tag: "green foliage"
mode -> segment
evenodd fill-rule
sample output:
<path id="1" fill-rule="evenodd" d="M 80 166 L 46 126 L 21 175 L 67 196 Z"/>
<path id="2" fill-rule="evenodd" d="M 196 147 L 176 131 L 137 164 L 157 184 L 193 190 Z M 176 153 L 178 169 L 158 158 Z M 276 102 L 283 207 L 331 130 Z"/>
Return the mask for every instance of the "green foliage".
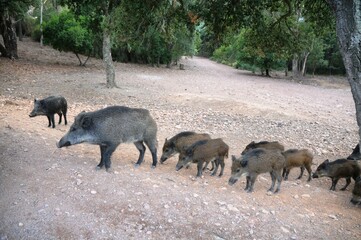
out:
<path id="1" fill-rule="evenodd" d="M 80 16 L 76 20 L 74 14 L 68 11 L 64 11 L 58 15 L 53 15 L 51 19 L 45 24 L 44 29 L 44 42 L 52 45 L 56 49 L 60 51 L 73 52 L 77 54 L 84 54 L 89 55 L 92 49 L 93 37 L 89 31 L 86 26 L 88 21 L 87 17 Z"/>
<path id="2" fill-rule="evenodd" d="M 190 22 L 189 11 L 187 1 L 183 1 L 182 4 L 175 1 L 169 1 L 165 0 L 157 1 L 149 0 L 145 1 L 141 0 L 123 1 L 115 11 L 113 16 L 112 37 L 114 45 L 113 52 L 113 56 L 116 60 L 157 64 L 169 64 L 173 61 L 177 61 L 184 54 L 192 55 L 196 53 L 195 44 L 196 35 L 194 29 L 194 24 Z"/>

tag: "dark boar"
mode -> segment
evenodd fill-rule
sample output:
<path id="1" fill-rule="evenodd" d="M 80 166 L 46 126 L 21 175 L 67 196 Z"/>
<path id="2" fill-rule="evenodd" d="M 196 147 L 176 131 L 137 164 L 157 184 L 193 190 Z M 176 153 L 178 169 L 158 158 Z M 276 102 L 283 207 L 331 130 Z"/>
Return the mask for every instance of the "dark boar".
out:
<path id="1" fill-rule="evenodd" d="M 168 140 L 166 138 L 163 147 L 163 152 L 161 157 L 160 160 L 161 163 L 165 162 L 166 160 L 176 154 L 181 152 L 182 149 L 190 147 L 193 144 L 198 141 L 202 140 L 211 139 L 210 135 L 208 134 L 199 134 L 194 132 L 187 131 L 179 133 L 178 134 Z"/>
<path id="2" fill-rule="evenodd" d="M 272 185 L 268 191 L 270 191 L 275 193 L 279 192 L 282 179 L 281 172 L 285 165 L 285 158 L 280 151 L 276 150 L 272 150 L 261 148 L 257 148 L 251 150 L 244 155 L 237 159 L 233 154 L 232 159 L 231 176 L 229 180 L 229 185 L 236 183 L 241 176 L 247 176 L 247 182 L 245 190 L 248 192 L 252 192 L 256 178 L 261 173 L 265 173 L 269 172 L 271 176 L 272 181 Z M 274 192 L 274 187 L 277 179 L 277 187 Z"/>
<path id="3" fill-rule="evenodd" d="M 65 98 L 61 96 L 51 96 L 41 100 L 34 99 L 34 108 L 30 114 L 29 113 L 29 117 L 32 117 L 44 115 L 47 116 L 48 120 L 48 127 L 53 126 L 51 127 L 55 128 L 54 114 L 57 113 L 59 116 L 59 120 L 58 124 L 60 124 L 62 120 L 62 115 L 64 115 L 64 121 L 66 126 L 67 124 L 67 120 L 66 116 L 67 110 L 67 102 Z"/>
<path id="4" fill-rule="evenodd" d="M 330 177 L 332 180 L 332 184 L 330 190 L 331 190 L 335 191 L 336 185 L 339 179 L 342 178 L 346 178 L 346 185 L 340 190 L 344 191 L 350 183 L 351 181 L 351 176 L 355 181 L 358 176 L 360 176 L 361 169 L 357 162 L 358 161 L 343 159 L 339 159 L 332 162 L 331 162 L 327 159 L 322 163 L 320 164 L 313 175 L 313 178 L 326 177 Z"/>
<path id="5" fill-rule="evenodd" d="M 253 141 L 252 142 L 248 144 L 244 150 L 242 151 L 241 155 L 243 155 L 247 153 L 249 151 L 256 148 L 261 148 L 273 150 L 273 149 L 277 149 L 281 151 L 284 151 L 284 146 L 277 141 L 270 142 L 268 141 L 262 141 L 257 143 Z"/>
<path id="6" fill-rule="evenodd" d="M 346 158 L 349 160 L 357 160 L 361 159 L 361 155 L 360 151 L 359 144 L 357 144 L 350 155 Z"/>
<path id="7" fill-rule="evenodd" d="M 76 116 L 75 120 L 67 134 L 61 138 L 57 145 L 59 148 L 85 142 L 98 145 L 100 146 L 101 158 L 97 168 L 101 168 L 105 165 L 106 170 L 110 169 L 111 163 L 110 157 L 120 143 L 133 142 L 140 153 L 138 160 L 135 166 L 139 166 L 143 161 L 146 148 L 143 143 L 143 142 L 147 145 L 151 152 L 153 160 L 152 167 L 156 167 L 157 161 L 157 142 L 156 137 L 157 131 L 157 127 L 156 123 L 150 115 L 148 110 L 142 109 L 131 108 L 120 106 L 114 106 L 91 112 L 83 112 Z"/>
<path id="8" fill-rule="evenodd" d="M 352 197 L 351 202 L 356 205 L 361 205 L 361 176 L 359 176 L 355 181 L 355 185 L 353 190 L 352 193 Z"/>
<path id="9" fill-rule="evenodd" d="M 309 176 L 308 181 L 310 181 L 312 177 L 312 174 L 311 167 L 313 159 L 313 155 L 309 150 L 305 149 L 299 149 L 301 150 L 295 149 L 290 149 L 281 153 L 285 156 L 286 162 L 286 164 L 282 174 L 282 175 L 286 181 L 287 181 L 290 170 L 291 169 L 295 167 L 301 167 L 301 172 L 298 178 L 296 179 L 301 179 L 303 175 L 305 167 L 307 169 Z"/>
<path id="10" fill-rule="evenodd" d="M 215 168 L 211 175 L 214 176 L 217 172 L 219 165 L 221 165 L 221 171 L 219 176 L 223 176 L 224 166 L 225 168 L 224 158 L 228 156 L 229 146 L 220 138 L 216 139 L 202 140 L 193 144 L 188 148 L 180 152 L 178 162 L 176 166 L 176 171 L 178 171 L 185 166 L 192 162 L 197 164 L 197 177 L 202 177 L 203 163 L 208 163 L 215 160 Z"/>

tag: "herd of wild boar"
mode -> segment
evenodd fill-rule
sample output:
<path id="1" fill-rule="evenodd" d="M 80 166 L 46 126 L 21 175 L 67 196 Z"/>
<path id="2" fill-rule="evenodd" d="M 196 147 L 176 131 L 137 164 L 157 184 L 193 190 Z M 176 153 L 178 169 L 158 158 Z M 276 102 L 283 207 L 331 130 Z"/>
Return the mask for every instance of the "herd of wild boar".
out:
<path id="1" fill-rule="evenodd" d="M 351 202 L 361 206 L 361 161 L 359 145 L 356 146 L 350 156 L 345 159 L 338 159 L 334 161 L 326 160 L 317 167 L 316 171 L 312 174 L 311 167 L 314 155 L 307 149 L 293 149 L 285 150 L 283 145 L 276 141 L 250 142 L 241 153 L 239 157 L 232 155 L 231 177 L 228 182 L 231 186 L 242 176 L 246 176 L 246 191 L 251 193 L 254 189 L 254 184 L 258 175 L 264 173 L 270 173 L 272 181 L 269 191 L 276 193 L 280 191 L 280 186 L 283 179 L 287 180 L 290 170 L 296 167 L 300 167 L 300 174 L 298 179 L 302 178 L 305 168 L 308 173 L 308 182 L 311 178 L 328 177 L 332 179 L 332 184 L 330 190 L 336 190 L 336 184 L 340 178 L 346 178 L 346 185 L 340 190 L 345 190 L 351 182 L 352 177 L 355 182 Z M 152 155 L 152 169 L 157 166 L 157 125 L 147 109 L 133 108 L 121 106 L 112 106 L 93 112 L 82 112 L 77 115 L 69 130 L 60 140 L 57 144 L 58 148 L 83 143 L 99 145 L 101 156 L 97 169 L 104 167 L 108 172 L 111 166 L 111 156 L 120 143 L 133 143 L 139 151 L 139 157 L 134 167 L 140 166 L 143 161 L 147 145 Z M 220 138 L 213 139 L 209 134 L 186 131 L 177 134 L 169 139 L 165 139 L 160 160 L 161 164 L 175 154 L 179 154 L 178 162 L 175 168 L 177 172 L 184 167 L 188 167 L 192 163 L 197 164 L 197 177 L 201 177 L 204 170 L 211 164 L 211 176 L 216 175 L 220 166 L 219 176 L 223 176 L 225 165 L 225 158 L 228 158 L 229 146 Z M 59 125 L 64 115 L 65 126 L 67 122 L 67 102 L 63 96 L 51 96 L 41 100 L 34 100 L 34 110 L 28 115 L 32 117 L 43 115 L 47 116 L 49 127 L 55 127 L 54 118 L 55 113 L 59 115 Z"/>

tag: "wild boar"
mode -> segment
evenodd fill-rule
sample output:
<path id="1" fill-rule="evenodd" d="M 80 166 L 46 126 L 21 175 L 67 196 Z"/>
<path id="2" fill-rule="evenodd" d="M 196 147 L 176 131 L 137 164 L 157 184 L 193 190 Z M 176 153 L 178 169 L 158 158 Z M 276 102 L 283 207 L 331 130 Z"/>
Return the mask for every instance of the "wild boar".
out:
<path id="1" fill-rule="evenodd" d="M 100 146 L 101 158 L 100 162 L 97 167 L 98 168 L 105 166 L 106 170 L 108 171 L 111 165 L 111 156 L 119 144 L 133 142 L 140 153 L 138 160 L 135 165 L 137 168 L 143 161 L 146 148 L 143 143 L 143 142 L 147 145 L 151 152 L 153 161 L 152 166 L 154 169 L 157 164 L 157 141 L 156 137 L 157 133 L 157 127 L 156 123 L 150 115 L 148 110 L 144 109 L 130 108 L 122 106 L 112 106 L 93 112 L 83 112 L 77 115 L 74 122 L 67 133 L 61 138 L 57 145 L 60 148 L 65 146 L 69 146 L 86 142 L 87 143 L 98 145 Z"/>
<path id="2" fill-rule="evenodd" d="M 298 178 L 296 179 L 301 179 L 305 168 L 307 169 L 309 175 L 308 180 L 309 182 L 312 178 L 312 172 L 311 167 L 313 159 L 313 154 L 307 149 L 299 149 L 301 150 L 295 149 L 290 149 L 281 153 L 285 156 L 286 162 L 286 164 L 282 174 L 282 175 L 286 181 L 287 181 L 290 170 L 295 167 L 301 167 L 301 172 Z"/>
<path id="3" fill-rule="evenodd" d="M 187 148 L 196 142 L 202 140 L 211 139 L 210 135 L 208 134 L 200 134 L 193 132 L 189 131 L 185 131 L 177 134 L 168 140 L 166 138 L 163 146 L 163 152 L 159 162 L 163 163 L 169 158 L 176 154 L 181 152 L 182 149 Z"/>
<path id="4" fill-rule="evenodd" d="M 32 117 L 44 115 L 47 116 L 48 120 L 48 127 L 52 126 L 52 128 L 55 128 L 55 124 L 54 115 L 56 112 L 59 116 L 59 120 L 58 124 L 60 124 L 62 120 L 62 114 L 64 117 L 64 121 L 66 126 L 67 124 L 67 120 L 66 116 L 67 112 L 67 102 L 65 98 L 61 96 L 51 96 L 41 100 L 34 99 L 34 108 L 30 114 L 29 113 L 29 117 Z"/>
<path id="5" fill-rule="evenodd" d="M 176 171 L 178 171 L 185 166 L 186 166 L 191 162 L 197 163 L 197 177 L 202 177 L 203 163 L 208 162 L 215 161 L 215 168 L 211 175 L 214 176 L 217 172 L 219 164 L 221 167 L 221 171 L 219 177 L 223 175 L 225 165 L 224 158 L 227 158 L 229 149 L 228 145 L 220 138 L 216 139 L 202 140 L 193 144 L 188 148 L 181 151 L 180 153 L 178 162 L 176 166 Z"/>
<path id="6" fill-rule="evenodd" d="M 276 193 L 280 191 L 280 186 L 282 179 L 281 172 L 285 165 L 285 158 L 279 150 L 272 150 L 261 148 L 256 148 L 249 151 L 245 154 L 238 158 L 232 154 L 232 159 L 231 176 L 228 182 L 230 186 L 237 182 L 241 176 L 247 176 L 247 182 L 245 190 L 248 192 L 252 192 L 254 187 L 255 180 L 260 173 L 265 173 L 269 172 L 271 176 L 272 182 L 270 189 L 268 191 Z M 277 179 L 277 186 L 275 192 L 274 189 L 276 181 Z"/>
<path id="7" fill-rule="evenodd" d="M 360 176 L 361 171 L 358 162 L 358 161 L 343 159 L 338 159 L 332 162 L 331 163 L 328 159 L 319 165 L 312 177 L 314 178 L 325 177 L 330 177 L 332 180 L 332 184 L 330 190 L 331 190 L 335 191 L 336 185 L 339 179 L 342 178 L 346 178 L 346 185 L 340 190 L 344 191 L 350 183 L 351 181 L 351 176 L 355 181 L 358 176 Z"/>

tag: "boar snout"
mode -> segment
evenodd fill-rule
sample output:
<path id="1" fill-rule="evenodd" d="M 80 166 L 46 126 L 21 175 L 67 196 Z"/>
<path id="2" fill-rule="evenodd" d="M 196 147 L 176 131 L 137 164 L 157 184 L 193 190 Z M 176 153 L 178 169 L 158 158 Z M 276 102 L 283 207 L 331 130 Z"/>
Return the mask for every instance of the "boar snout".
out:
<path id="1" fill-rule="evenodd" d="M 183 165 L 178 165 L 177 163 L 176 167 L 176 171 L 178 171 L 183 168 Z"/>
<path id="2" fill-rule="evenodd" d="M 62 138 L 57 144 L 58 149 L 59 148 L 66 147 L 71 145 L 70 141 L 66 141 Z"/>
<path id="3" fill-rule="evenodd" d="M 228 184 L 232 186 L 232 185 L 236 183 L 238 179 L 234 178 L 231 177 L 228 182 Z"/>
<path id="4" fill-rule="evenodd" d="M 318 178 L 319 177 L 315 172 L 312 176 L 312 178 Z"/>

